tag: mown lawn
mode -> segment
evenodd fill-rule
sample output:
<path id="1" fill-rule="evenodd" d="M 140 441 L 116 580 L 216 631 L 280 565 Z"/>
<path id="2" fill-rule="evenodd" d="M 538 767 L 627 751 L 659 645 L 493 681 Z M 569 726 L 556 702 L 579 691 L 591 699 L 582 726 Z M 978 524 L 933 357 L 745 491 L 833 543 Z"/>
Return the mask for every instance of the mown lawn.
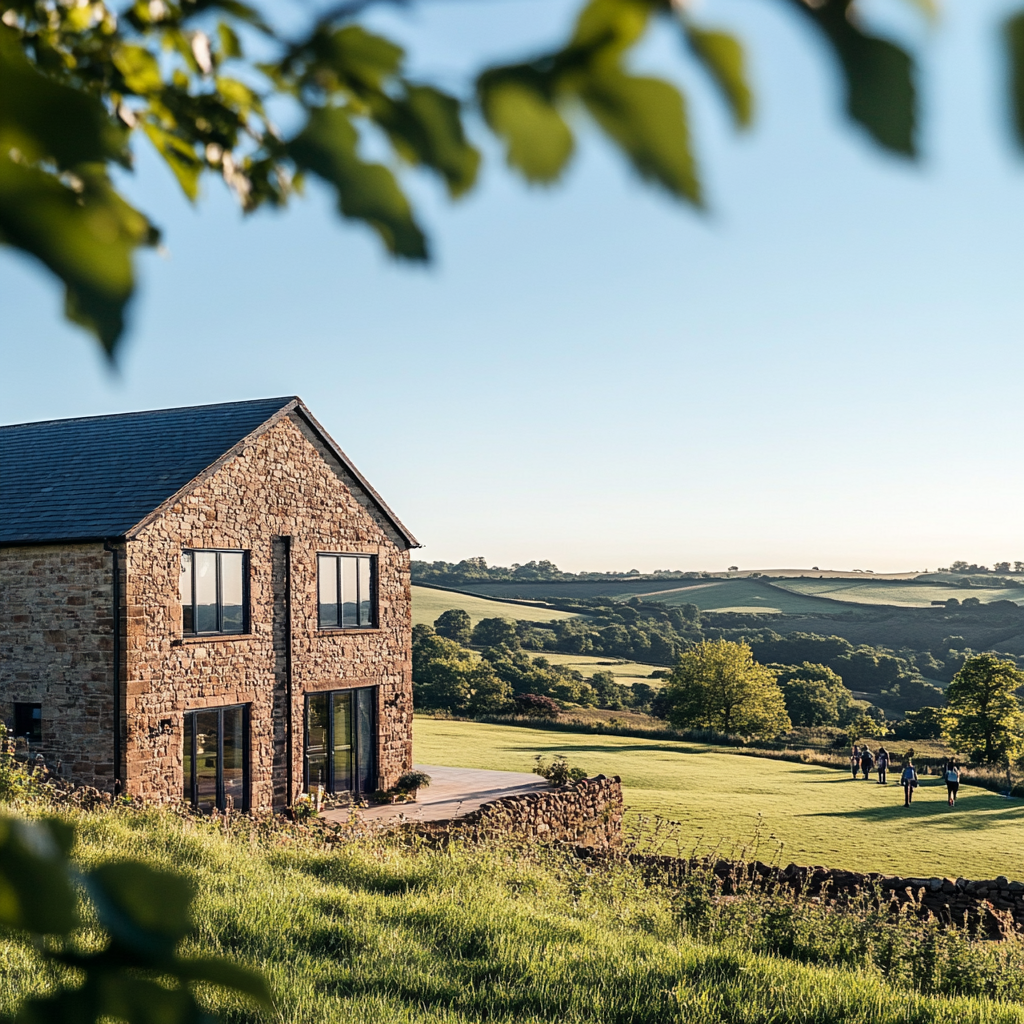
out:
<path id="1" fill-rule="evenodd" d="M 885 788 L 872 781 L 853 781 L 848 773 L 789 762 L 717 752 L 697 744 L 566 733 L 416 717 L 413 755 L 418 763 L 518 771 L 532 771 L 535 755 L 563 753 L 592 774 L 621 775 L 630 812 L 626 826 L 637 827 L 640 818 L 661 815 L 678 823 L 666 852 L 718 846 L 728 852 L 748 846 L 759 827 L 785 845 L 773 854 L 773 842 L 762 842 L 759 856 L 766 861 L 777 855 L 782 863 L 816 864 L 911 875 L 992 878 L 1001 874 L 1024 881 L 1024 800 L 1009 801 L 978 787 L 962 786 L 956 809 L 947 808 L 945 787 L 938 779 L 923 777 L 912 809 L 903 809 L 902 789 L 893 781 Z"/>

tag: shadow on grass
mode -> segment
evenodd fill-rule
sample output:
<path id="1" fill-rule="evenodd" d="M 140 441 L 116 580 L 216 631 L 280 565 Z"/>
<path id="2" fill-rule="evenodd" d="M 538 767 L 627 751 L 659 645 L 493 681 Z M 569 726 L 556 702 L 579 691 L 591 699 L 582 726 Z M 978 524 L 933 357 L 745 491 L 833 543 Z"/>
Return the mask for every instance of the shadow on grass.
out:
<path id="1" fill-rule="evenodd" d="M 944 791 L 939 789 L 936 783 L 928 787 L 939 799 L 923 799 L 920 794 L 909 807 L 904 807 L 899 790 L 892 790 L 893 800 L 873 807 L 839 809 L 828 811 L 809 812 L 800 816 L 844 818 L 856 820 L 877 820 L 881 818 L 891 818 L 896 815 L 911 820 L 926 818 L 940 818 L 946 823 L 966 828 L 981 827 L 997 819 L 1024 820 L 1024 803 L 1010 804 L 997 795 L 986 792 L 966 794 L 961 793 L 954 807 L 949 807 L 944 797 Z"/>

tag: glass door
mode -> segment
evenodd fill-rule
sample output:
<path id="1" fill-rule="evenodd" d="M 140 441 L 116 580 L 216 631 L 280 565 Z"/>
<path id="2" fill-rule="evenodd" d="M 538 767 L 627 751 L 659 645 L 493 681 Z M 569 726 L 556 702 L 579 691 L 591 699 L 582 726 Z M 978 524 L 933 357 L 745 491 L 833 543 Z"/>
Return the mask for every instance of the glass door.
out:
<path id="1" fill-rule="evenodd" d="M 210 811 L 231 808 L 245 810 L 248 806 L 248 705 L 237 705 L 230 707 L 189 712 L 185 713 L 183 751 L 184 797 L 200 810 Z"/>
<path id="2" fill-rule="evenodd" d="M 363 688 L 310 694 L 306 698 L 305 763 L 305 788 L 309 792 L 321 784 L 328 793 L 352 792 L 356 796 L 376 790 L 376 688 Z"/>

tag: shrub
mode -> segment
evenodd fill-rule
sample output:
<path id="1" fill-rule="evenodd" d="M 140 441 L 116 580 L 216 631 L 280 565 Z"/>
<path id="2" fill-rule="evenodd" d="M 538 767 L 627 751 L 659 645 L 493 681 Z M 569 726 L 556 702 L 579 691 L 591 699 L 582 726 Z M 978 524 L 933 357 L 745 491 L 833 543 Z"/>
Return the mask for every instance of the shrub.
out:
<path id="1" fill-rule="evenodd" d="M 432 781 L 431 777 L 427 774 L 423 772 L 415 770 L 411 770 L 404 773 L 399 779 L 394 788 L 395 791 L 402 793 L 408 793 L 423 788 L 429 787 Z"/>
<path id="2" fill-rule="evenodd" d="M 545 696 L 527 693 L 516 695 L 515 700 L 516 713 L 530 717 L 555 719 L 559 714 L 561 709 L 555 700 Z"/>
<path id="3" fill-rule="evenodd" d="M 565 754 L 557 754 L 550 763 L 546 762 L 542 754 L 535 757 L 536 763 L 533 772 L 548 780 L 553 786 L 561 786 L 571 782 L 578 782 L 586 778 L 588 774 L 584 768 L 570 765 Z"/>

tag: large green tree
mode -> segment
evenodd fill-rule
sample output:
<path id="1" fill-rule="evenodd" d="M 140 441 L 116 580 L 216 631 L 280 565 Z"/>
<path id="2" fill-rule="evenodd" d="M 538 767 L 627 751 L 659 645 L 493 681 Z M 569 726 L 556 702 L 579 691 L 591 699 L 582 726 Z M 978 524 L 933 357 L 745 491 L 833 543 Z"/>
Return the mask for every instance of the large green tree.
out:
<path id="1" fill-rule="evenodd" d="M 680 656 L 668 680 L 665 690 L 669 720 L 678 727 L 697 727 L 753 735 L 775 735 L 791 726 L 783 695 L 773 671 L 755 661 L 748 644 L 713 639 L 696 644 Z"/>
<path id="2" fill-rule="evenodd" d="M 427 260 L 430 246 L 403 185 L 409 168 L 432 174 L 455 200 L 475 187 L 481 155 L 465 127 L 469 112 L 499 138 L 508 166 L 532 183 L 558 180 L 573 157 L 579 120 L 589 121 L 625 158 L 641 179 L 698 208 L 705 203 L 685 95 L 677 84 L 633 71 L 634 56 L 658 23 L 670 25 L 682 44 L 679 52 L 708 74 L 737 128 L 751 124 L 755 106 L 739 40 L 696 19 L 688 4 L 664 0 L 585 0 L 565 41 L 549 50 L 484 68 L 453 91 L 407 73 L 403 48 L 358 23 L 376 0 L 342 0 L 296 25 L 297 8 L 268 2 L 256 7 L 237 0 L 98 0 L 0 0 L 0 241 L 34 257 L 65 284 L 67 316 L 88 328 L 112 354 L 123 332 L 125 307 L 134 290 L 134 254 L 160 238 L 154 221 L 123 198 L 111 170 L 132 167 L 139 144 L 149 145 L 166 162 L 187 198 L 196 201 L 204 175 L 222 177 L 246 212 L 286 205 L 312 175 L 334 188 L 340 215 L 367 224 L 394 257 Z M 812 35 L 830 52 L 841 78 L 846 113 L 882 148 L 910 158 L 916 155 L 917 102 L 912 55 L 864 27 L 853 0 L 774 0 L 810 26 Z M 1024 14 L 1007 20 L 1008 91 L 1018 139 L 1024 135 Z M 283 132 L 270 115 L 285 100 L 295 127 Z M 367 159 L 363 144 L 371 137 L 383 144 L 381 161 Z M 927 12 L 931 0 L 909 0 Z"/>
<path id="3" fill-rule="evenodd" d="M 955 748 L 987 763 L 1001 762 L 1016 755 L 1021 745 L 1020 731 L 1024 723 L 1021 704 L 1015 692 L 1024 684 L 1024 676 L 1012 662 L 989 653 L 969 656 L 946 690 L 946 737 Z"/>
<path id="4" fill-rule="evenodd" d="M 783 667 L 778 673 L 777 678 L 783 692 L 787 711 L 794 725 L 807 727 L 832 726 L 849 723 L 855 709 L 852 695 L 836 672 L 824 665 L 805 662 L 799 666 Z"/>

